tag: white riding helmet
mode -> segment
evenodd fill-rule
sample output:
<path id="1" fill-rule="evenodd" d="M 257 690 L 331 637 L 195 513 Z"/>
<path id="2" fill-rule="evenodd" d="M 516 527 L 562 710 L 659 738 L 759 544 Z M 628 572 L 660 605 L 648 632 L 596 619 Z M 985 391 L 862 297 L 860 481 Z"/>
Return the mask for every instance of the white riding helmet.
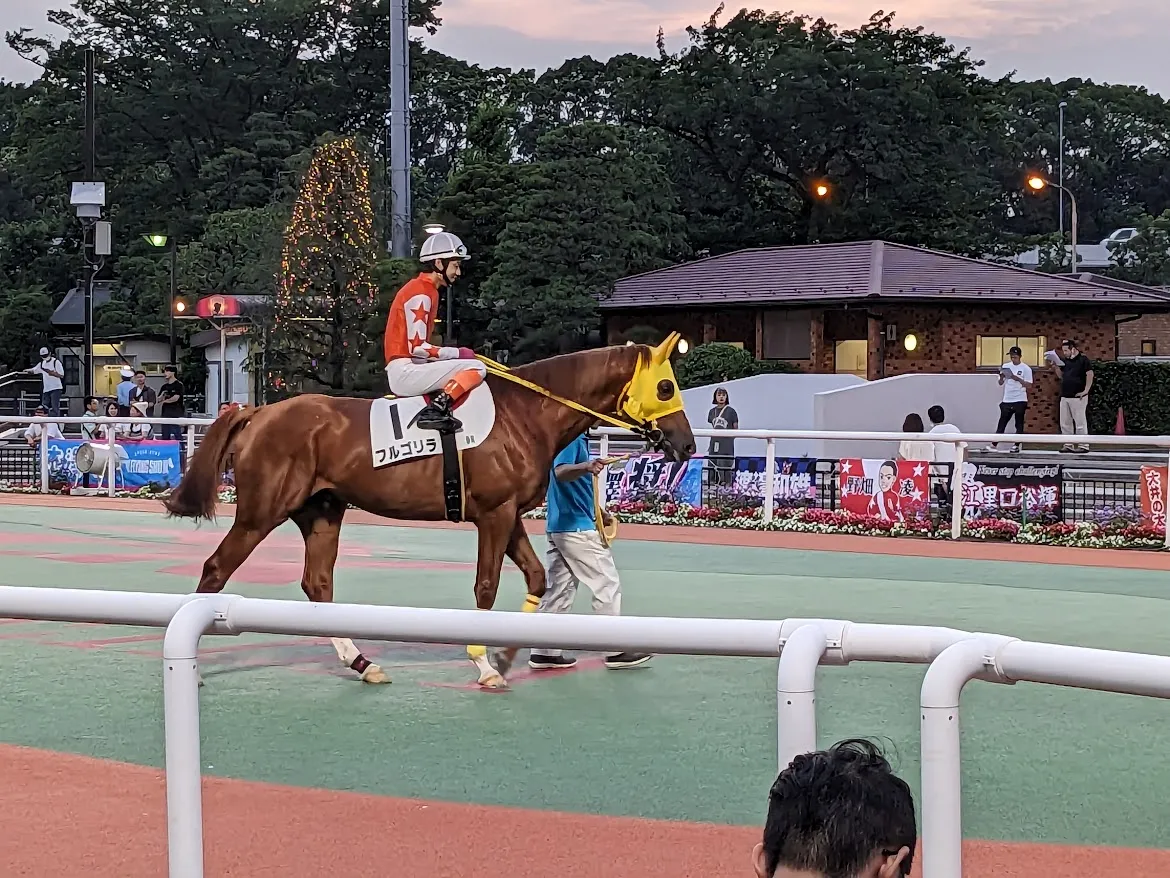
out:
<path id="1" fill-rule="evenodd" d="M 452 233 L 443 231 L 435 233 L 428 236 L 421 245 L 419 259 L 423 262 L 432 262 L 436 260 L 454 258 L 466 261 L 471 258 L 468 249 L 458 237 Z"/>

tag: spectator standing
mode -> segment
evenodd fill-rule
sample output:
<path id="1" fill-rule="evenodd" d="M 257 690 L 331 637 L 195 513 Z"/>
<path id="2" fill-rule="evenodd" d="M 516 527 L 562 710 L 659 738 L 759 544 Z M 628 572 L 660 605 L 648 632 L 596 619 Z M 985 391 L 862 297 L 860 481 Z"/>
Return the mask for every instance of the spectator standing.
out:
<path id="1" fill-rule="evenodd" d="M 735 437 L 711 437 L 708 455 L 716 476 L 716 483 L 720 485 L 730 485 L 734 483 L 736 465 L 734 445 Z M 712 405 L 708 415 L 708 422 L 713 430 L 739 430 L 738 413 L 730 406 L 729 395 L 725 388 L 720 387 L 714 391 Z"/>
<path id="2" fill-rule="evenodd" d="M 177 377 L 177 368 L 172 364 L 168 364 L 165 368 L 165 382 L 160 389 L 158 396 L 159 404 L 159 416 L 163 418 L 180 418 L 185 417 L 184 385 Z M 182 440 L 184 428 L 178 425 L 166 424 L 161 427 L 161 439 L 166 440 Z"/>
<path id="3" fill-rule="evenodd" d="M 134 371 L 127 366 L 123 366 L 120 372 L 121 380 L 116 389 L 117 411 L 117 416 L 122 417 L 128 416 L 131 401 L 131 394 L 135 387 L 132 380 L 134 376 Z"/>
<path id="4" fill-rule="evenodd" d="M 41 361 L 27 371 L 41 375 L 42 383 L 41 403 L 52 416 L 60 416 L 60 403 L 63 387 L 64 368 L 60 360 L 53 356 L 49 348 L 42 346 L 39 351 Z"/>
<path id="5" fill-rule="evenodd" d="M 133 374 L 133 387 L 130 393 L 130 405 L 132 406 L 138 402 L 145 402 L 148 406 L 148 411 L 144 413 L 144 416 L 149 416 L 149 411 L 153 409 L 157 402 L 157 395 L 155 391 L 146 384 L 146 373 L 142 370 L 136 370 Z"/>
<path id="6" fill-rule="evenodd" d="M 1009 348 L 1009 361 L 1000 366 L 999 383 L 1003 388 L 1003 396 L 1000 405 L 1000 415 L 996 430 L 996 434 L 1004 434 L 1009 420 L 1014 418 L 1016 434 L 1024 434 L 1025 415 L 1028 404 L 1028 389 L 1033 383 L 1033 374 L 1030 366 L 1022 362 L 1022 351 L 1017 345 Z M 1019 443 L 1011 443 L 1008 447 L 1008 452 L 1017 452 L 1021 449 Z M 996 446 L 992 445 L 987 450 L 996 450 Z"/>
<path id="7" fill-rule="evenodd" d="M 1065 339 L 1062 345 L 1063 364 L 1059 367 L 1061 371 L 1060 406 L 1059 416 L 1061 433 L 1067 435 L 1087 435 L 1087 408 L 1094 377 L 1091 361 L 1079 349 L 1075 340 Z M 1067 443 L 1060 448 L 1062 452 L 1088 453 L 1088 444 Z"/>
<path id="8" fill-rule="evenodd" d="M 599 615 L 620 616 L 621 584 L 611 551 L 599 532 L 596 520 L 597 502 L 594 481 L 606 464 L 600 459 L 591 459 L 586 434 L 581 434 L 560 452 L 552 464 L 547 497 L 547 520 L 546 524 L 548 589 L 535 610 L 542 613 L 567 613 L 571 610 L 579 583 L 584 585 L 593 593 L 592 610 Z M 536 671 L 574 667 L 577 659 L 564 656 L 560 650 L 532 649 L 528 665 Z M 638 653 L 618 653 L 606 656 L 605 665 L 611 669 L 629 668 L 649 662 L 651 655 Z M 603 527 L 610 519 L 609 514 L 601 510 Z"/>
<path id="9" fill-rule="evenodd" d="M 840 742 L 829 749 L 799 755 L 779 774 L 770 791 L 766 820 L 762 838 L 752 851 L 756 878 L 779 878 L 783 876 L 806 878 L 903 878 L 910 874 L 917 838 L 914 802 L 909 785 L 895 774 L 878 748 L 867 740 L 855 739 Z"/>

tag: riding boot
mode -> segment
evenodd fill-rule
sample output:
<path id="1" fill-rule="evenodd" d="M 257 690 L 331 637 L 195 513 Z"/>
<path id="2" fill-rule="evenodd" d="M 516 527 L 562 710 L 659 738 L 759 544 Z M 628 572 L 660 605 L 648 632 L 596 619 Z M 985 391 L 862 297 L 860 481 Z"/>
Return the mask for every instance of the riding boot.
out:
<path id="1" fill-rule="evenodd" d="M 451 410 L 452 400 L 451 396 L 444 391 L 440 391 L 435 394 L 430 403 L 417 413 L 411 424 L 416 425 L 421 429 L 455 433 L 462 428 L 462 423 L 453 415 Z"/>

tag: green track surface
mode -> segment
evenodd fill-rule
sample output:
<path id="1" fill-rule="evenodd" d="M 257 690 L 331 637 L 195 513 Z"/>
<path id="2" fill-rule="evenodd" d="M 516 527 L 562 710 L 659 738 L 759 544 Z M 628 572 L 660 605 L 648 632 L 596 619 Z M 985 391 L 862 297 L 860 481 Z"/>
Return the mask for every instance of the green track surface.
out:
<path id="1" fill-rule="evenodd" d="M 393 676 L 394 686 L 364 687 L 340 666 L 329 644 L 250 636 L 204 639 L 202 705 L 204 770 L 213 775 L 382 794 L 619 815 L 744 824 L 759 824 L 775 767 L 775 665 L 773 661 L 660 656 L 643 669 L 609 673 L 590 660 L 572 674 L 516 678 L 512 692 L 496 695 L 461 687 L 475 678 L 461 648 L 361 643 Z M 623 541 L 614 547 L 624 586 L 623 613 L 754 618 L 827 617 L 859 621 L 943 625 L 1068 644 L 1167 653 L 1170 585 L 1165 574 L 1140 571 Z M 971 683 L 963 701 L 964 829 L 968 838 L 1170 847 L 1170 706 L 1158 700 L 1044 686 Z M 0 625 L 0 741 L 158 766 L 163 762 L 160 640 L 91 643 L 152 633 L 144 629 L 21 622 Z M 188 592 L 218 530 L 147 514 L 7 506 L 0 511 L 0 584 Z M 470 608 L 475 533 L 347 525 L 336 582 L 340 601 Z M 924 667 L 859 665 L 818 672 L 820 744 L 856 734 L 883 738 L 900 773 L 918 789 L 918 693 Z M 236 594 L 298 600 L 301 548 L 295 527 L 275 532 L 228 588 Z M 522 578 L 509 568 L 501 592 L 500 606 L 520 607 Z M 584 593 L 575 609 L 589 613 Z"/>

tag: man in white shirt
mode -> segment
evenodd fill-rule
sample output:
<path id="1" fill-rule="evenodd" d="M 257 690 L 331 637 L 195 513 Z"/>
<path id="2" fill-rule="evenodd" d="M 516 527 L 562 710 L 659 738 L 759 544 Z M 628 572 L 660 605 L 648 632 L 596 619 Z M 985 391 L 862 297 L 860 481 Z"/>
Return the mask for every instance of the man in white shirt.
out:
<path id="1" fill-rule="evenodd" d="M 999 383 L 1003 388 L 1003 396 L 1000 405 L 1000 415 L 996 433 L 1003 434 L 1009 421 L 1014 418 L 1016 434 L 1024 433 L 1025 414 L 1028 404 L 1028 388 L 1033 384 L 1033 374 L 1029 365 L 1022 363 L 1022 353 L 1020 347 L 1014 346 L 1009 349 L 1009 360 L 1000 367 Z M 1017 452 L 1021 449 L 1018 443 L 1011 443 L 1006 450 L 1010 452 Z M 987 450 L 997 450 L 996 446 L 992 444 Z"/>
<path id="2" fill-rule="evenodd" d="M 41 402 L 53 416 L 60 416 L 60 403 L 63 387 L 64 368 L 62 364 L 51 352 L 48 347 L 41 347 L 39 353 L 42 360 L 28 371 L 42 376 L 42 395 Z"/>
<path id="3" fill-rule="evenodd" d="M 956 459 L 956 445 L 948 442 L 934 442 L 934 460 L 939 464 L 951 464 L 951 485 L 947 486 L 946 466 L 931 466 L 932 480 L 934 484 L 934 493 L 942 505 L 949 505 L 952 501 L 954 488 L 957 482 L 957 475 L 953 471 L 953 465 Z M 927 413 L 932 425 L 928 433 L 957 433 L 961 432 L 957 426 L 946 422 L 944 408 L 939 405 L 934 405 L 929 408 Z"/>
<path id="4" fill-rule="evenodd" d="M 23 436 L 30 447 L 36 447 L 43 438 L 54 439 L 64 439 L 57 423 L 39 424 L 28 424 Z M 33 416 L 40 418 L 47 417 L 48 413 L 44 405 L 38 405 Z"/>

